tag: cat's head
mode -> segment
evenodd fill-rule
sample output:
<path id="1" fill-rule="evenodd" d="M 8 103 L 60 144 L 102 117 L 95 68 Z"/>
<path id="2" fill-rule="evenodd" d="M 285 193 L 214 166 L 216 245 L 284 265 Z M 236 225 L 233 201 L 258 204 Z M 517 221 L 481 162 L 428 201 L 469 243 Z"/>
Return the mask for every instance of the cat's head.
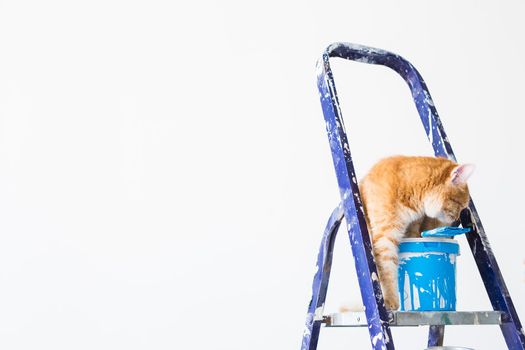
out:
<path id="1" fill-rule="evenodd" d="M 471 164 L 461 164 L 444 170 L 446 173 L 441 176 L 435 187 L 427 196 L 424 201 L 425 212 L 427 216 L 437 219 L 445 224 L 450 225 L 459 218 L 461 211 L 468 206 L 470 196 L 467 184 L 467 180 L 473 173 L 475 166 Z"/>

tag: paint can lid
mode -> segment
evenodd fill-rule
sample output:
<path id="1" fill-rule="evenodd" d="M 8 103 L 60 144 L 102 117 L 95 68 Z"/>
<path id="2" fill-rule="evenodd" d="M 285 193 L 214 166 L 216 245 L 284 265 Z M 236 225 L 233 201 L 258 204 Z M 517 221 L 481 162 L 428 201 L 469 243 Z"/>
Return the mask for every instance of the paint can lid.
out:
<path id="1" fill-rule="evenodd" d="M 431 230 L 423 231 L 421 234 L 422 237 L 439 237 L 450 238 L 458 235 L 465 234 L 471 231 L 472 230 L 468 227 L 466 228 L 449 226 L 445 226 L 443 227 L 439 227 Z"/>

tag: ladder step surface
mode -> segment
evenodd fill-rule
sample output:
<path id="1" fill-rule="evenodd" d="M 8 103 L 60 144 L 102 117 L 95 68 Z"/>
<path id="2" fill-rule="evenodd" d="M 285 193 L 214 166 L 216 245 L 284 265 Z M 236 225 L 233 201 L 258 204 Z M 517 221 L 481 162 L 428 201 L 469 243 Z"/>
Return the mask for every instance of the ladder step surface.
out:
<path id="1" fill-rule="evenodd" d="M 389 322 L 390 326 L 409 326 L 432 325 L 499 325 L 507 321 L 505 313 L 498 311 L 465 311 L 419 312 L 395 311 L 389 313 Z M 367 319 L 364 312 L 345 312 L 343 313 L 334 313 L 324 317 L 323 321 L 327 327 L 358 327 L 367 326 Z"/>

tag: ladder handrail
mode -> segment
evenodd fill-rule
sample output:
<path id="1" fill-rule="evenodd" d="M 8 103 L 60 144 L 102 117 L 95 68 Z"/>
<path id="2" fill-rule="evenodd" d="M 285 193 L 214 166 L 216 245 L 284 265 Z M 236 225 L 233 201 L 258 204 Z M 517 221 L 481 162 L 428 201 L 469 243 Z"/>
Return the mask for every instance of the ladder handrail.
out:
<path id="1" fill-rule="evenodd" d="M 436 156 L 445 157 L 455 161 L 455 156 L 442 125 L 429 91 L 423 79 L 418 71 L 409 61 L 398 55 L 384 50 L 351 43 L 335 43 L 328 46 L 322 58 L 323 62 L 327 57 L 337 57 L 358 62 L 377 65 L 382 65 L 390 68 L 400 75 L 408 84 L 426 133 L 433 147 Z"/>

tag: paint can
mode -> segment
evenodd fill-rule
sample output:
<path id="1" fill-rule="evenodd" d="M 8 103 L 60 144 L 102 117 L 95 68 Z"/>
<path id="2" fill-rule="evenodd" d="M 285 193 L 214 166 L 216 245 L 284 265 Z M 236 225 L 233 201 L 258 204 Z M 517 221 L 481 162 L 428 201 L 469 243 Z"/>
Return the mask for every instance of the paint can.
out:
<path id="1" fill-rule="evenodd" d="M 398 280 L 400 299 L 400 311 L 456 311 L 456 258 L 459 254 L 459 245 L 456 240 L 447 238 L 408 238 L 402 240 L 399 247 L 399 259 Z"/>

